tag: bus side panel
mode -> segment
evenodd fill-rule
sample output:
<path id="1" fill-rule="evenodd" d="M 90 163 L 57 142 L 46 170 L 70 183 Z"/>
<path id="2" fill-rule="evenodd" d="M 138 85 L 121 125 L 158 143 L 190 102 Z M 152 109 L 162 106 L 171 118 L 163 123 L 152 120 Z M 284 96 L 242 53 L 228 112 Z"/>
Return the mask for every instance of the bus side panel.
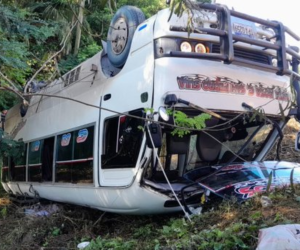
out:
<path id="1" fill-rule="evenodd" d="M 154 59 L 153 48 L 153 30 L 152 28 L 154 20 L 149 21 L 146 28 L 140 31 L 138 28 L 135 34 L 129 56 L 125 65 L 121 72 L 116 76 L 112 78 L 105 84 L 103 94 L 104 97 L 110 95 L 110 99 L 102 102 L 102 107 L 111 110 L 124 113 L 138 109 L 151 108 L 152 104 L 153 92 Z M 126 186 L 131 184 L 137 172 L 142 151 L 140 149 L 140 155 L 135 165 L 128 168 L 116 168 L 112 167 L 108 169 L 100 168 L 100 186 Z M 118 116 L 118 114 L 104 110 L 101 110 L 101 126 L 100 131 L 103 131 L 100 136 L 100 144 L 105 146 L 105 129 L 104 124 L 107 119 Z M 99 153 L 102 155 L 106 151 L 103 147 Z"/>

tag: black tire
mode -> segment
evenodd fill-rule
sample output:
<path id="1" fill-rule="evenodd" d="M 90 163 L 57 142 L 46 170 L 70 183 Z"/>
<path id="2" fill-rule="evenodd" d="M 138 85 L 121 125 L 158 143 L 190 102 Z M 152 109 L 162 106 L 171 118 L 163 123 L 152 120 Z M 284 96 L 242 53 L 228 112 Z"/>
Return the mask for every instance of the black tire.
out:
<path id="1" fill-rule="evenodd" d="M 138 25 L 143 22 L 145 21 L 145 16 L 141 9 L 138 8 L 134 6 L 130 6 L 135 12 L 137 16 L 138 20 Z"/>
<path id="2" fill-rule="evenodd" d="M 117 68 L 121 68 L 125 63 L 127 59 L 130 49 L 132 41 L 133 36 L 137 26 L 145 20 L 145 16 L 141 10 L 133 6 L 122 6 L 116 13 L 112 19 L 110 25 L 107 38 L 107 53 L 110 63 Z"/>

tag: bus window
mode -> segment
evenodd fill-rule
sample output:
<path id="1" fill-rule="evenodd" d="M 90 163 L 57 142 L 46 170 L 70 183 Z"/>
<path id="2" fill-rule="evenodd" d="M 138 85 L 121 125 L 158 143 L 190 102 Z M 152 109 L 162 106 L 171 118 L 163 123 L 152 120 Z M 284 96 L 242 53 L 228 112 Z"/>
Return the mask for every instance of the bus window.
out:
<path id="1" fill-rule="evenodd" d="M 55 181 L 58 182 L 72 182 L 72 166 L 71 168 L 73 149 L 73 133 L 67 133 L 65 134 L 59 135 L 57 138 L 57 151 L 56 172 L 56 176 Z"/>
<path id="2" fill-rule="evenodd" d="M 140 119 L 129 117 L 131 116 L 120 116 L 118 117 L 114 117 L 106 120 L 104 127 L 105 135 L 103 148 L 102 163 L 102 168 L 131 168 L 135 167 L 136 163 L 140 150 L 142 140 L 143 136 L 143 131 L 138 127 L 144 125 L 144 121 Z M 143 110 L 139 110 L 128 113 L 131 115 L 143 117 Z"/>
<path id="3" fill-rule="evenodd" d="M 24 146 L 24 150 L 22 154 L 18 157 L 14 157 L 11 161 L 11 172 L 12 180 L 15 181 L 26 181 L 26 164 L 27 148 L 27 144 Z"/>
<path id="4" fill-rule="evenodd" d="M 89 127 L 91 128 L 80 130 L 74 133 L 76 137 L 74 140 L 74 159 L 73 168 L 74 172 L 73 177 L 73 182 L 86 182 L 91 183 L 93 179 L 93 153 L 94 127 Z M 85 138 L 84 140 L 84 136 L 88 136 Z"/>
<path id="5" fill-rule="evenodd" d="M 84 128 L 71 132 L 66 133 L 58 136 L 57 139 L 57 150 L 56 173 L 56 182 L 81 183 L 93 183 L 93 155 L 94 133 L 94 127 L 87 127 L 89 128 Z"/>
<path id="6" fill-rule="evenodd" d="M 51 137 L 44 140 L 41 157 L 42 167 L 42 180 L 45 181 L 52 181 L 53 163 L 54 142 L 55 137 Z"/>
<path id="7" fill-rule="evenodd" d="M 41 160 L 41 153 L 43 145 L 43 140 L 39 140 L 37 141 L 31 142 L 29 145 L 28 164 L 28 181 L 31 182 L 38 182 L 42 181 L 42 176 L 41 165 L 42 167 Z"/>

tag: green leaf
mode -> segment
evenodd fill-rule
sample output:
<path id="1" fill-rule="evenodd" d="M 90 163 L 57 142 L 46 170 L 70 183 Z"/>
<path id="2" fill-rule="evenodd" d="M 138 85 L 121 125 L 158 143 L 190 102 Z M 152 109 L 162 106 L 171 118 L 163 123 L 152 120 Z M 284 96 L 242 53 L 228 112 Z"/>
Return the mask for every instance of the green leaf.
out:
<path id="1" fill-rule="evenodd" d="M 181 111 L 174 111 L 173 114 L 174 120 L 176 125 L 180 127 L 181 128 L 176 128 L 172 131 L 172 135 L 176 135 L 180 137 L 182 137 L 187 134 L 189 134 L 191 129 L 201 130 L 202 129 L 206 127 L 205 122 L 207 120 L 211 118 L 212 117 L 208 114 L 204 113 L 199 115 L 195 117 L 189 117 L 184 113 Z"/>

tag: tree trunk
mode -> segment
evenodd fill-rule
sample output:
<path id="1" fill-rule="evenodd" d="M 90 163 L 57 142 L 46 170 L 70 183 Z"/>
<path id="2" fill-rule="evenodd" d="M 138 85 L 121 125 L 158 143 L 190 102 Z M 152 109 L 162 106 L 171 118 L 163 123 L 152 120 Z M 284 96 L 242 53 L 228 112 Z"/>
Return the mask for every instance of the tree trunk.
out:
<path id="1" fill-rule="evenodd" d="M 85 1 L 87 0 L 81 0 L 80 5 L 80 6 L 78 14 L 78 21 L 76 29 L 76 36 L 74 48 L 74 55 L 77 55 L 80 45 L 81 38 L 81 34 L 83 22 L 84 13 Z"/>
<path id="2" fill-rule="evenodd" d="M 110 10 L 111 14 L 115 14 L 114 13 L 117 7 L 117 3 L 116 0 L 109 0 L 107 1 L 108 7 Z"/>

